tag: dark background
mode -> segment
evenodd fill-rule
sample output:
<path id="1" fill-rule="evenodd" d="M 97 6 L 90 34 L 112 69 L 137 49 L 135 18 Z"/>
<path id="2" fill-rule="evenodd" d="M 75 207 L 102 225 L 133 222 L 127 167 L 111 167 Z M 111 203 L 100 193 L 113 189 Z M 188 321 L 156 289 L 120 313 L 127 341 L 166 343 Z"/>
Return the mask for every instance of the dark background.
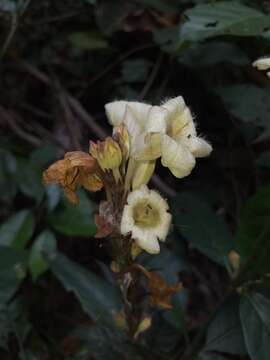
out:
<path id="1" fill-rule="evenodd" d="M 267 182 L 270 168 L 269 133 L 270 88 L 268 76 L 252 67 L 252 62 L 270 51 L 269 1 L 235 1 L 267 17 L 257 21 L 246 20 L 237 27 L 223 22 L 223 9 L 211 18 L 204 23 L 203 29 L 211 32 L 207 36 L 201 31 L 190 38 L 184 32 L 185 21 L 194 21 L 187 11 L 206 4 L 220 2 L 179 0 L 167 1 L 98 1 L 93 0 L 23 1 L 0 0 L 0 220 L 0 245 L 5 248 L 12 246 L 31 255 L 32 261 L 10 275 L 8 264 L 0 269 L 0 339 L 3 359 L 108 359 L 108 354 L 84 353 L 82 344 L 69 335 L 76 327 L 92 324 L 73 295 L 66 291 L 50 271 L 46 272 L 48 265 L 34 245 L 41 236 L 45 246 L 57 246 L 58 250 L 94 273 L 108 277 L 110 259 L 105 240 L 95 240 L 94 214 L 102 194 L 82 194 L 79 208 L 68 204 L 57 186 L 44 187 L 41 178 L 44 170 L 67 151 L 78 150 L 88 151 L 89 141 L 103 138 L 112 132 L 104 113 L 104 103 L 118 99 L 135 100 L 158 104 L 171 97 L 182 95 L 194 115 L 198 133 L 203 134 L 215 149 L 209 158 L 199 159 L 191 175 L 181 180 L 175 178 L 159 164 L 151 185 L 168 198 L 174 209 L 173 229 L 168 240 L 168 252 L 179 255 L 171 279 L 182 279 L 186 288 L 185 299 L 180 298 L 186 308 L 187 331 L 193 336 L 223 296 L 229 283 L 229 277 L 212 247 L 216 250 L 215 242 L 228 237 L 231 243 L 223 248 L 235 248 L 235 239 L 242 236 L 239 232 L 243 222 L 243 212 L 248 200 Z M 158 345 L 164 340 L 166 351 L 171 348 L 165 341 L 170 340 L 174 349 L 183 346 L 183 334 L 173 342 L 175 331 L 169 328 L 168 333 L 159 335 Z M 258 212 L 263 212 L 266 222 L 270 219 L 267 198 L 263 196 Z M 200 239 L 202 223 L 209 235 L 209 242 Z M 161 260 L 157 267 L 171 265 L 171 257 Z M 0 251 L 0 263 L 12 255 Z M 212 215 L 222 222 L 221 228 L 213 221 Z M 243 36 L 242 30 L 245 25 L 249 30 L 248 36 Z M 253 237 L 259 226 L 256 222 L 252 231 Z M 182 236 L 186 226 L 193 228 Z M 181 199 L 185 209 L 177 207 Z M 253 215 L 244 215 L 253 221 Z M 101 332 L 101 339 L 108 338 Z M 114 358 L 122 359 L 123 353 Z M 233 13 L 238 16 L 238 7 Z M 204 212 L 205 206 L 211 213 Z"/>

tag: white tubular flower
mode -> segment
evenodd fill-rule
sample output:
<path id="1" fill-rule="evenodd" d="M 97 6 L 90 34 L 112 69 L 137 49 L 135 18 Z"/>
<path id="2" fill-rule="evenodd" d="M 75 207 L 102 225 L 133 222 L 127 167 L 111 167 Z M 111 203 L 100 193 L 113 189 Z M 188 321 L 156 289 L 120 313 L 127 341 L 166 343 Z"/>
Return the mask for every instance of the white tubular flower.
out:
<path id="1" fill-rule="evenodd" d="M 130 158 L 127 176 L 126 175 L 125 188 L 128 190 L 132 181 L 133 190 L 143 184 L 147 184 L 151 177 L 155 167 L 155 160 L 161 156 L 161 146 L 162 140 L 161 135 L 166 133 L 166 120 L 167 110 L 160 107 L 138 102 L 116 101 L 106 104 L 105 107 L 106 113 L 110 123 L 114 126 L 114 129 L 121 124 L 125 125 L 128 131 L 130 140 Z M 143 173 L 139 173 L 139 166 Z"/>
<path id="2" fill-rule="evenodd" d="M 137 190 L 131 192 L 128 196 L 127 201 L 127 205 L 125 205 L 121 221 L 121 233 L 124 235 L 131 233 L 131 236 L 135 241 L 139 247 L 151 254 L 156 254 L 160 252 L 160 248 L 158 240 L 165 241 L 171 221 L 171 214 L 167 212 L 168 208 L 167 202 L 156 192 L 143 185 Z"/>
<path id="3" fill-rule="evenodd" d="M 183 98 L 179 96 L 168 101 L 162 105 L 162 108 L 167 110 L 168 113 L 166 118 L 167 122 L 167 135 L 163 136 L 161 148 L 161 159 L 163 166 L 168 167 L 176 177 L 181 178 L 189 175 L 196 163 L 195 158 L 198 157 L 204 157 L 210 154 L 212 150 L 212 146 L 205 140 L 197 136 L 196 130 L 190 110 L 186 105 Z"/>
<path id="4" fill-rule="evenodd" d="M 211 145 L 206 141 L 197 135 L 196 130 L 190 110 L 186 105 L 183 98 L 179 96 L 168 101 L 161 106 L 152 106 L 147 104 L 136 102 L 117 101 L 110 103 L 105 106 L 107 115 L 111 124 L 116 126 L 123 122 L 127 128 L 131 138 L 131 157 L 137 161 L 141 161 L 146 162 L 155 160 L 160 157 L 163 166 L 168 167 L 176 177 L 182 178 L 190 174 L 196 163 L 195 157 L 204 157 L 210 154 L 212 150 Z"/>
<path id="5" fill-rule="evenodd" d="M 161 141 L 158 134 L 164 134 L 166 131 L 166 122 L 167 110 L 158 106 L 154 106 L 138 102 L 117 101 L 106 104 L 105 107 L 106 113 L 110 123 L 115 127 L 122 123 L 127 127 L 131 140 L 131 156 L 135 159 L 144 161 L 157 159 L 160 155 Z"/>
<path id="6" fill-rule="evenodd" d="M 270 56 L 268 56 L 260 58 L 255 61 L 254 61 L 252 65 L 258 69 L 259 70 L 266 70 L 270 68 Z"/>

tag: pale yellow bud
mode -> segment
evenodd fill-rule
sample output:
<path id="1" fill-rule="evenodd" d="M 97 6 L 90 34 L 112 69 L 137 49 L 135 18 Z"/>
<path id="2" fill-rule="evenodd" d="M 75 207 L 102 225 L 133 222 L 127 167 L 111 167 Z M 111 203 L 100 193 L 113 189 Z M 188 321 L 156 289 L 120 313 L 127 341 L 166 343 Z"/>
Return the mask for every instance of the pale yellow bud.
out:
<path id="1" fill-rule="evenodd" d="M 123 329 L 121 330 L 126 330 L 127 328 L 127 324 L 124 312 L 121 309 L 121 311 L 115 314 L 114 319 L 115 317 L 115 322 L 118 328 Z"/>
<path id="2" fill-rule="evenodd" d="M 130 150 L 130 139 L 128 131 L 125 125 L 121 124 L 121 125 L 116 127 L 114 130 L 114 134 L 113 136 L 114 140 L 116 140 L 120 147 L 121 148 L 123 160 L 125 161 L 129 158 Z"/>
<path id="3" fill-rule="evenodd" d="M 145 317 L 143 320 L 142 320 L 138 326 L 136 333 L 135 333 L 134 337 L 135 341 L 141 333 L 144 332 L 151 327 L 152 321 L 152 320 L 150 316 Z"/>
<path id="4" fill-rule="evenodd" d="M 144 185 L 148 183 L 150 179 L 153 174 L 155 167 L 155 162 L 154 160 L 152 161 L 144 161 L 138 162 L 138 164 L 135 170 L 134 175 L 132 181 L 132 186 L 133 190 L 139 189 L 138 188 L 142 185 Z"/>
<path id="5" fill-rule="evenodd" d="M 240 257 L 239 253 L 234 250 L 231 250 L 228 255 L 228 260 L 230 265 L 234 271 L 237 271 L 239 269 L 240 265 Z"/>
<path id="6" fill-rule="evenodd" d="M 116 261 L 112 261 L 110 265 L 110 269 L 113 271 L 111 272 L 118 273 L 120 272 L 120 267 L 119 265 Z"/>
<path id="7" fill-rule="evenodd" d="M 117 142 L 110 137 L 108 137 L 104 141 L 95 143 L 91 142 L 90 145 L 90 152 L 92 156 L 93 157 L 97 160 L 100 166 L 103 170 L 110 170 L 117 169 L 120 165 L 122 161 L 122 155 L 120 147 Z"/>
<path id="8" fill-rule="evenodd" d="M 141 247 L 140 247 L 134 242 L 133 241 L 131 248 L 131 256 L 134 261 L 141 253 L 143 251 Z"/>

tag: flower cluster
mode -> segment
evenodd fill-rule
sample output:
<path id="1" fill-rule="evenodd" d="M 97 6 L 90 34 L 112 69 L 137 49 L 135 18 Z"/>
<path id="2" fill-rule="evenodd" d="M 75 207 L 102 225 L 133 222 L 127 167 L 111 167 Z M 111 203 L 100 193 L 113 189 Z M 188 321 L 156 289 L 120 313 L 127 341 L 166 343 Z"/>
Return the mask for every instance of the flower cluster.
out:
<path id="1" fill-rule="evenodd" d="M 104 141 L 90 142 L 89 154 L 79 151 L 67 153 L 63 159 L 50 166 L 44 173 L 44 180 L 46 184 L 56 182 L 62 186 L 69 200 L 75 203 L 78 199 L 75 192 L 81 186 L 90 191 L 98 191 L 104 187 L 107 199 L 101 203 L 99 213 L 96 217 L 96 221 L 98 228 L 98 237 L 107 236 L 126 238 L 126 244 L 136 244 L 139 248 L 156 255 L 160 250 L 158 240 L 165 241 L 171 221 L 171 216 L 168 211 L 168 204 L 157 192 L 148 189 L 147 185 L 154 172 L 156 161 L 160 158 L 163 166 L 168 168 L 176 178 L 182 178 L 190 174 L 196 163 L 196 158 L 208 156 L 212 150 L 211 145 L 197 134 L 191 111 L 186 105 L 183 98 L 180 96 L 169 100 L 159 106 L 154 106 L 139 102 L 115 101 L 105 105 L 106 113 L 110 123 L 113 127 L 112 137 L 107 137 Z"/>

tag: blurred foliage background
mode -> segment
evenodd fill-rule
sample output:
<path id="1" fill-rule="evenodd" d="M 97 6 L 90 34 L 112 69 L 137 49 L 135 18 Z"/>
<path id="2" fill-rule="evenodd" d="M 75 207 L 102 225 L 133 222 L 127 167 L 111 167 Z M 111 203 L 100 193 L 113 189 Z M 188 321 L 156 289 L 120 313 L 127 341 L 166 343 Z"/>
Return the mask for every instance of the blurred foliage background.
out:
<path id="1" fill-rule="evenodd" d="M 270 80 L 251 66 L 252 61 L 270 52 L 270 1 L 150 0 L 123 1 L 95 0 L 0 0 L 0 220 L 0 359 L 44 360 L 49 359 L 118 359 L 185 359 L 210 360 L 239 359 L 268 360 L 270 347 L 269 249 L 270 197 L 269 173 L 270 169 Z M 43 170 L 67 151 L 82 149 L 87 152 L 89 140 L 104 138 L 111 130 L 105 117 L 104 104 L 115 99 L 130 99 L 158 104 L 168 98 L 182 95 L 194 114 L 199 131 L 212 143 L 214 150 L 210 158 L 200 160 L 190 176 L 179 181 L 159 166 L 151 184 L 169 199 L 173 214 L 173 228 L 159 256 L 142 256 L 139 261 L 149 269 L 157 269 L 169 283 L 183 282 L 185 290 L 174 298 L 173 309 L 167 312 L 153 311 L 153 324 L 150 330 L 140 336 L 136 344 L 130 341 L 123 332 L 113 327 L 112 310 L 119 311 L 121 306 L 114 278 L 109 271 L 110 260 L 105 240 L 95 240 L 94 214 L 102 195 L 80 192 L 80 203 L 77 207 L 68 203 L 57 186 L 43 187 L 41 179 Z M 231 282 L 232 270 L 228 255 L 233 248 L 239 251 L 244 271 L 238 284 Z M 233 283 L 239 294 L 227 296 Z"/>

